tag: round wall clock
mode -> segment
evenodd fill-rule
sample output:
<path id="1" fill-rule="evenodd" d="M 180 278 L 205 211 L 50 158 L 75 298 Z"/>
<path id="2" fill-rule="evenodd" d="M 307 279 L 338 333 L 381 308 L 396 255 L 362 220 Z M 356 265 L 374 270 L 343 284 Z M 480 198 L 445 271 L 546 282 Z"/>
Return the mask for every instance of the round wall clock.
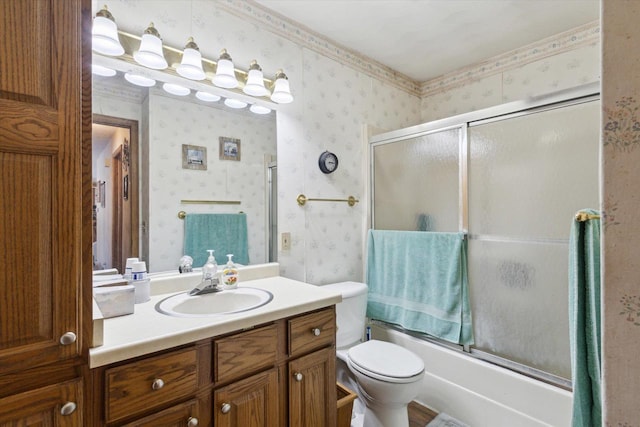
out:
<path id="1" fill-rule="evenodd" d="M 320 169 L 323 173 L 328 174 L 333 172 L 337 169 L 338 165 L 338 159 L 335 154 L 328 151 L 325 151 L 320 155 L 318 163 Z"/>

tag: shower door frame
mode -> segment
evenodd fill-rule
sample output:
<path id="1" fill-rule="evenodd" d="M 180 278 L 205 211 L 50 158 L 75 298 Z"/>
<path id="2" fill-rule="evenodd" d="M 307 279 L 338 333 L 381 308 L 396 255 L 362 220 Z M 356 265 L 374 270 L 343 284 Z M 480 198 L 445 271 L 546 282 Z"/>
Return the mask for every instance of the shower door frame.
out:
<path id="1" fill-rule="evenodd" d="M 369 141 L 369 203 L 368 208 L 371 227 L 375 229 L 375 172 L 374 151 L 376 147 L 449 130 L 459 129 L 459 184 L 458 231 L 468 233 L 468 220 L 469 216 L 468 193 L 469 128 L 480 125 L 494 122 L 599 100 L 600 96 L 600 83 L 592 83 L 560 91 L 458 115 L 372 136 Z M 491 353 L 465 346 L 450 343 L 425 334 L 406 330 L 398 326 L 375 320 L 372 322 L 451 349 L 463 352 L 469 356 L 500 366 L 571 391 L 571 381 L 559 376 L 511 360 Z"/>

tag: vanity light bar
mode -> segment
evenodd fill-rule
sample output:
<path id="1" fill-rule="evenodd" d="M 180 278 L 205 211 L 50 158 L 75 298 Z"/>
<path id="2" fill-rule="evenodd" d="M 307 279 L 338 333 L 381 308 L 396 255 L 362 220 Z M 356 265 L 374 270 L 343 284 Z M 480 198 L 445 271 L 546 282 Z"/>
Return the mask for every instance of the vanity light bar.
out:
<path id="1" fill-rule="evenodd" d="M 118 30 L 120 40 L 125 52 L 120 58 L 128 62 L 135 62 L 132 55 L 139 46 L 142 38 L 133 34 Z M 182 50 L 169 46 L 163 43 L 162 47 L 164 55 L 168 63 L 168 68 L 163 71 L 168 71 L 175 75 L 179 75 L 176 70 L 181 63 L 183 52 Z M 217 62 L 202 56 L 202 63 L 206 78 L 210 82 L 215 75 Z M 234 67 L 234 71 L 239 82 L 238 90 L 243 90 L 246 81 L 248 76 L 248 72 Z M 265 87 L 273 87 L 274 81 L 263 77 Z M 264 95 L 268 97 L 268 93 Z"/>

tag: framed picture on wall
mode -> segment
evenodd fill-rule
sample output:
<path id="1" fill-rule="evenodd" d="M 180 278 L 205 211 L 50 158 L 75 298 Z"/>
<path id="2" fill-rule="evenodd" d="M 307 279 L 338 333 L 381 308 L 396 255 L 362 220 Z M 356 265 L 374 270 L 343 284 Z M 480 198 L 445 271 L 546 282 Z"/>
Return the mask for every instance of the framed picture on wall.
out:
<path id="1" fill-rule="evenodd" d="M 182 165 L 183 169 L 202 170 L 207 170 L 207 162 L 206 147 L 183 144 L 182 147 Z"/>
<path id="2" fill-rule="evenodd" d="M 219 137 L 219 158 L 222 160 L 231 160 L 240 161 L 241 157 L 241 143 L 240 139 L 231 138 L 227 137 Z"/>

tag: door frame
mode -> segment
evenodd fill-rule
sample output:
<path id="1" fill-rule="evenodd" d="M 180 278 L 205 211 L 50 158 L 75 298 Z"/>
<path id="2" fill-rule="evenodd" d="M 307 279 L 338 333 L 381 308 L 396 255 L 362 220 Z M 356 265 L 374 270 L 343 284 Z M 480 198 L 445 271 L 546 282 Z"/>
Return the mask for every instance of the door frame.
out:
<path id="1" fill-rule="evenodd" d="M 130 212 L 131 234 L 131 249 L 130 253 L 134 256 L 139 253 L 140 245 L 140 228 L 139 221 L 140 203 L 139 166 L 139 121 L 99 114 L 93 114 L 92 123 L 128 129 L 130 134 L 129 149 L 129 160 L 128 173 L 129 177 L 128 196 L 131 206 Z"/>

